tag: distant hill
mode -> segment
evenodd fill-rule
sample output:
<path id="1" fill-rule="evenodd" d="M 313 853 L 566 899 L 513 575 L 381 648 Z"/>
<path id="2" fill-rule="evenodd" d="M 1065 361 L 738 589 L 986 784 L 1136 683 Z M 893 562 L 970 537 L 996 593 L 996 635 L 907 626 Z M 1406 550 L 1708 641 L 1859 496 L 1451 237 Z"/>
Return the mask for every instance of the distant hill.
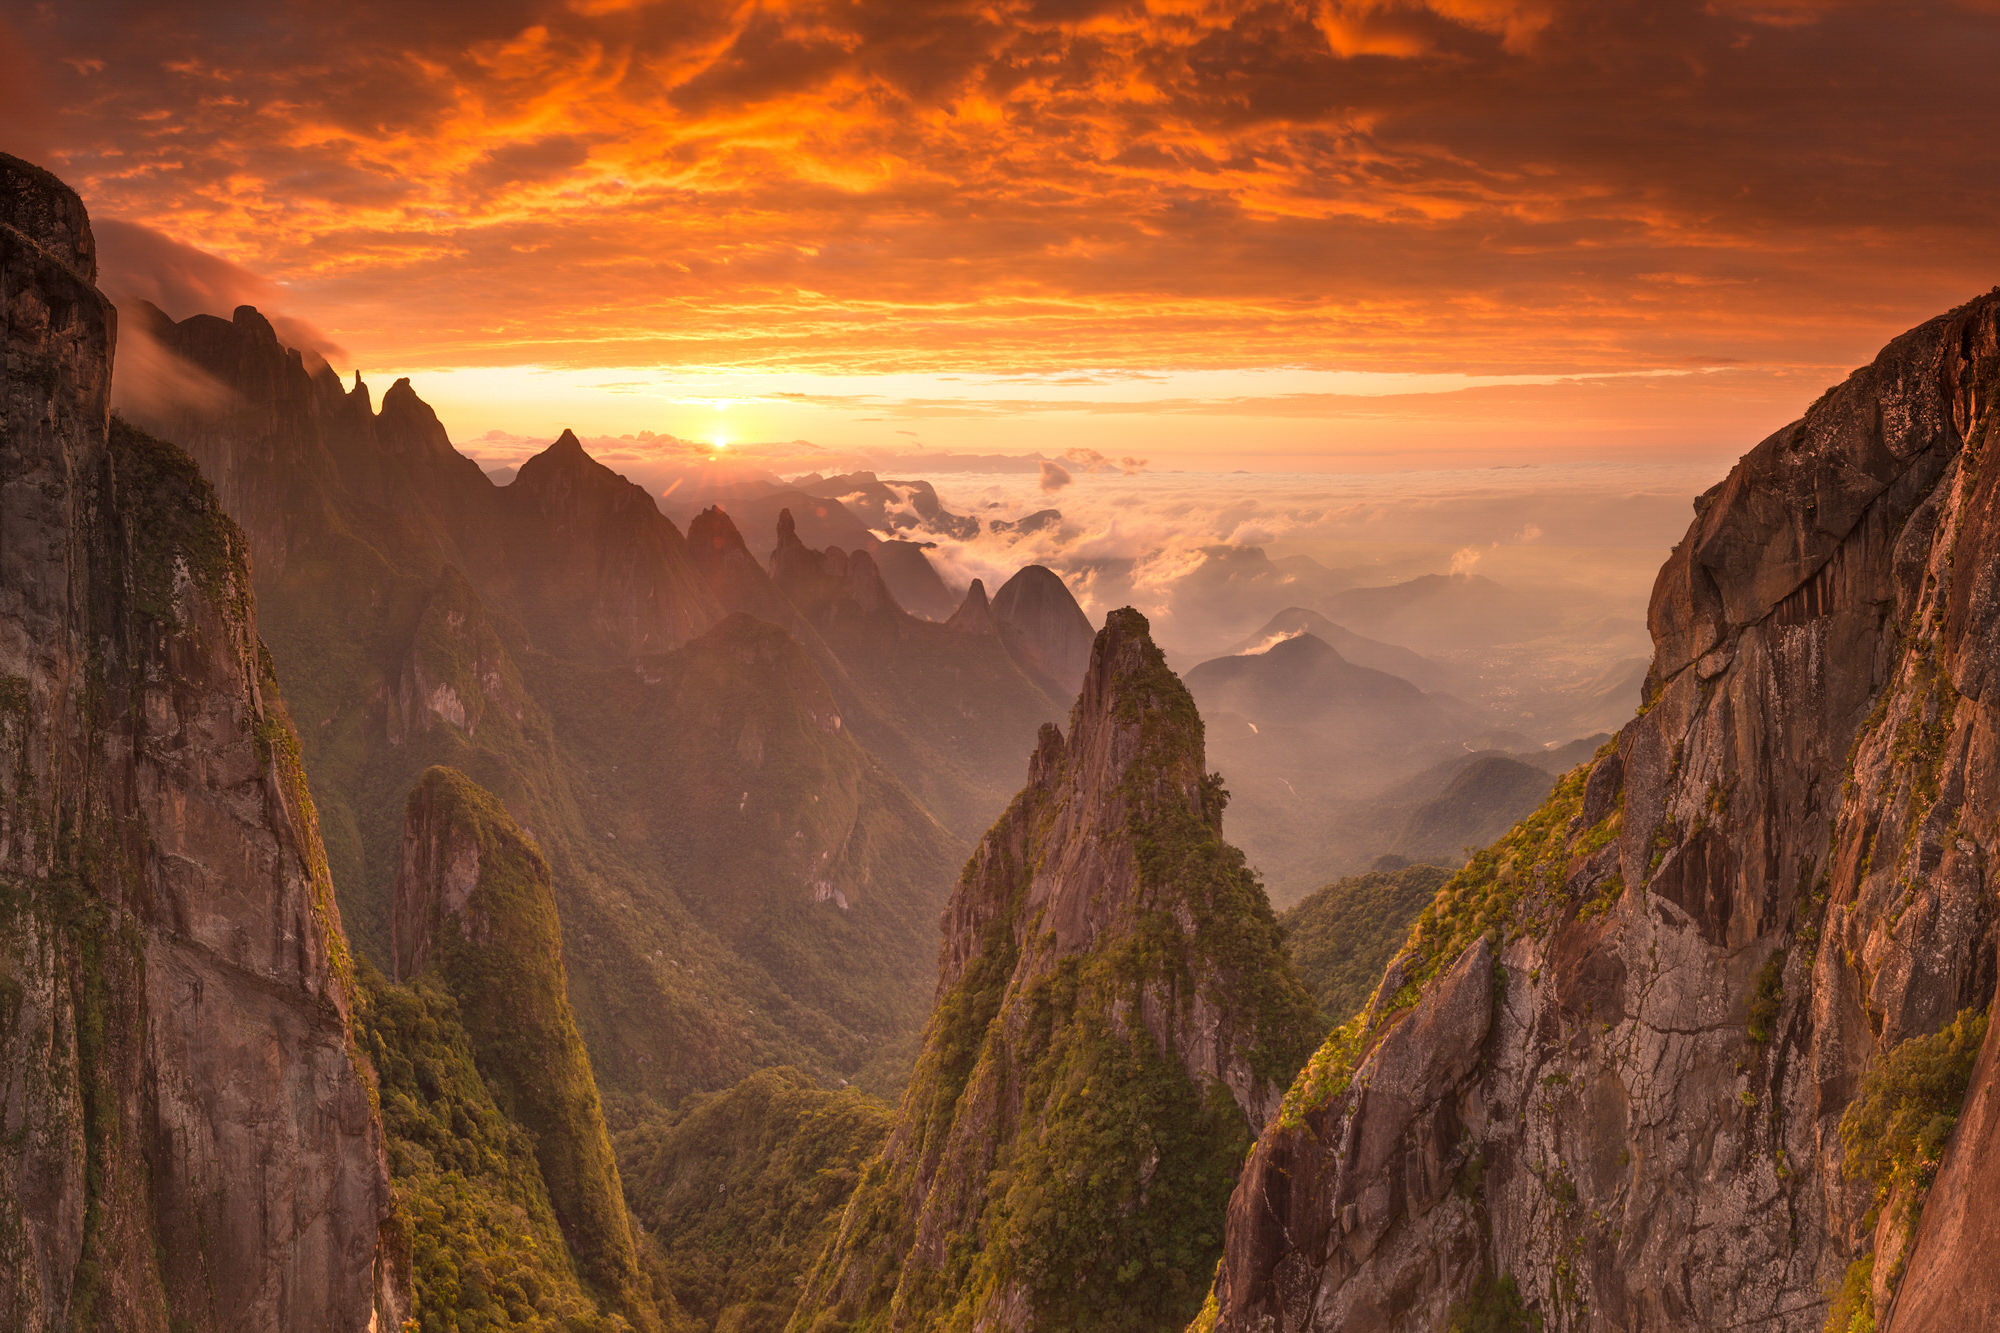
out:
<path id="1" fill-rule="evenodd" d="M 1458 767 L 1441 789 L 1414 807 L 1391 842 L 1382 849 L 1415 860 L 1436 860 L 1455 865 L 1463 860 L 1467 850 L 1491 843 L 1545 798 L 1555 782 L 1552 772 L 1504 753 L 1478 754 Z"/>
<path id="2" fill-rule="evenodd" d="M 1405 647 L 1359 634 L 1315 611 L 1300 607 L 1291 607 L 1277 613 L 1258 630 L 1240 640 L 1228 650 L 1235 655 L 1264 651 L 1284 639 L 1307 633 L 1330 645 L 1351 663 L 1401 677 L 1427 691 L 1449 692 L 1463 685 L 1463 671 L 1434 660 Z"/>
<path id="3" fill-rule="evenodd" d="M 1383 966 L 1405 940 L 1412 922 L 1454 872 L 1444 865 L 1414 864 L 1393 870 L 1378 870 L 1344 878 L 1313 892 L 1280 916 L 1287 950 L 1305 987 L 1322 1009 L 1328 1028 L 1338 1026 L 1365 1004 L 1381 976 Z"/>
<path id="4" fill-rule="evenodd" d="M 1352 663 L 1330 644 L 1313 634 L 1301 633 L 1278 641 L 1261 652 L 1217 658 L 1197 665 L 1186 674 L 1189 687 L 1207 712 L 1237 712 L 1259 726 L 1294 726 L 1317 721 L 1336 713 L 1374 714 L 1433 711 L 1424 692 L 1409 680 Z"/>
<path id="5" fill-rule="evenodd" d="M 1468 741 L 1491 729 L 1488 716 L 1457 698 L 1425 692 L 1404 678 L 1355 664 L 1313 633 L 1298 633 L 1261 652 L 1213 659 L 1188 670 L 1185 680 L 1208 721 L 1210 756 L 1234 795 L 1231 811 L 1233 832 L 1280 905 L 1334 876 L 1365 865 L 1378 853 L 1393 850 L 1405 810 L 1379 810 L 1381 794 L 1433 768 L 1463 759 Z"/>
<path id="6" fill-rule="evenodd" d="M 1559 618 L 1555 609 L 1538 599 L 1478 574 L 1430 574 L 1395 584 L 1347 589 L 1321 600 L 1330 619 L 1360 633 L 1404 644 L 1420 652 L 1450 651 L 1486 645 L 1517 643 L 1537 638 L 1555 628 Z"/>

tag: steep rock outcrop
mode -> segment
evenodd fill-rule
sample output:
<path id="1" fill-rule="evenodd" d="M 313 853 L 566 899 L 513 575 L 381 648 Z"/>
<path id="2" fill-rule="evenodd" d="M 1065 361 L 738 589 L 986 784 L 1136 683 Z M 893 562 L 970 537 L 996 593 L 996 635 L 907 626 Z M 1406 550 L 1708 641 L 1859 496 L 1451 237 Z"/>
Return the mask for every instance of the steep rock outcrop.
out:
<path id="1" fill-rule="evenodd" d="M 770 560 L 771 578 L 791 603 L 816 624 L 847 617 L 866 618 L 901 609 L 887 589 L 873 558 L 864 548 L 847 551 L 834 547 L 816 551 L 804 545 L 790 510 L 781 510 L 777 526 L 777 541 Z"/>
<path id="2" fill-rule="evenodd" d="M 1285 960 L 1263 891 L 1219 833 L 1224 794 L 1204 769 L 1201 720 L 1135 611 L 1115 612 L 1098 638 L 1067 737 L 1045 726 L 1024 789 L 968 862 L 946 914 L 937 1003 L 888 1147 L 866 1174 L 792 1321 L 795 1329 L 940 1327 L 1150 1329 L 1192 1313 L 1220 1242 L 1213 1224 L 1253 1129 L 1268 1118 L 1307 1038 L 1312 1008 Z"/>
<path id="3" fill-rule="evenodd" d="M 983 581 L 975 577 L 962 601 L 945 623 L 950 628 L 969 634 L 998 636 L 999 631 Z"/>
<path id="4" fill-rule="evenodd" d="M 6 317 L 0 422 L 0 1325 L 17 1329 L 364 1329 L 397 1326 L 405 1308 L 406 1249 L 393 1217 L 379 1126 L 350 1027 L 347 952 L 295 743 L 258 637 L 243 538 L 185 455 L 108 417 L 114 313 L 94 285 L 94 249 L 82 204 L 53 176 L 0 155 L 0 306 Z"/>
<path id="5" fill-rule="evenodd" d="M 796 612 L 778 590 L 762 564 L 754 557 L 728 513 L 719 506 L 710 506 L 689 521 L 687 536 L 688 551 L 722 611 L 742 612 L 781 626 L 796 619 Z"/>
<path id="6" fill-rule="evenodd" d="M 439 766 L 428 771 L 410 795 L 394 917 L 396 966 L 400 980 L 435 971 L 456 1000 L 480 1075 L 503 1113 L 528 1131 L 553 1211 L 583 1276 L 610 1304 L 642 1328 L 658 1328 L 659 1317 L 644 1286 L 594 1076 L 568 1000 L 559 921 L 547 862 L 499 803 L 463 775 Z"/>
<path id="7" fill-rule="evenodd" d="M 1916 328 L 1758 447 L 1696 505 L 1697 519 L 1660 574 L 1649 613 L 1656 649 L 1646 706 L 1594 763 L 1564 779 L 1543 809 L 1449 882 L 1419 921 L 1369 1007 L 1315 1056 L 1256 1150 L 1230 1207 L 1228 1245 L 1206 1321 L 1222 1329 L 1433 1329 L 1452 1307 L 1519 1305 L 1561 1329 L 1821 1328 L 1831 1291 L 1893 1331 L 1943 1329 L 1996 1304 L 2000 1275 L 1968 1239 L 1992 1228 L 1987 1176 L 1993 1040 L 1975 1068 L 1970 1114 L 1936 1162 L 1964 1086 L 1941 1052 L 1994 991 L 1993 863 L 2000 788 L 1992 682 L 2000 653 L 2000 501 L 1991 459 L 2000 373 L 2000 294 Z"/>

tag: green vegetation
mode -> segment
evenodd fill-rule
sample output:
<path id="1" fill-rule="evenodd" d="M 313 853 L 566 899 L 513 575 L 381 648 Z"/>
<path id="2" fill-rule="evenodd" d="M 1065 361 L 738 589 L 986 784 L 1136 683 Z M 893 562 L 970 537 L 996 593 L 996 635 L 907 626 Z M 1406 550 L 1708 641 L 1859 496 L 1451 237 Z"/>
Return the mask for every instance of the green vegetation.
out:
<path id="1" fill-rule="evenodd" d="M 1902 1041 L 1868 1072 L 1857 1095 L 1841 1118 L 1840 1136 L 1844 1151 L 1843 1169 L 1849 1177 L 1876 1185 L 1878 1206 L 1900 1191 L 1914 1217 L 1941 1160 L 1945 1145 L 1959 1115 L 1988 1022 L 1984 1013 L 1967 1008 L 1939 1032 Z"/>
<path id="2" fill-rule="evenodd" d="M 1438 866 L 1412 865 L 1398 870 L 1373 872 L 1340 880 L 1311 894 L 1281 916 L 1285 944 L 1302 982 L 1331 1022 L 1340 1022 L 1364 1006 L 1384 967 L 1408 935 L 1411 924 L 1454 872 Z"/>
<path id="3" fill-rule="evenodd" d="M 184 576 L 222 613 L 233 616 L 237 624 L 247 623 L 250 591 L 247 538 L 221 510 L 211 487 L 187 453 L 113 417 L 109 440 L 118 483 L 116 492 L 132 557 L 133 591 L 140 610 L 162 624 L 177 624 L 177 583 Z"/>
<path id="4" fill-rule="evenodd" d="M 1579 860 L 1608 844 L 1622 815 L 1615 812 L 1590 829 L 1579 828 L 1583 797 L 1591 765 L 1583 764 L 1561 779 L 1545 803 L 1495 844 L 1479 852 L 1439 890 L 1430 905 L 1419 914 L 1397 958 L 1401 980 L 1396 991 L 1334 1031 L 1311 1058 L 1286 1095 L 1279 1121 L 1291 1127 L 1346 1092 L 1359 1065 L 1381 1034 L 1420 999 L 1425 983 L 1454 963 L 1478 938 L 1487 937 L 1496 948 L 1519 935 L 1545 936 L 1569 913 L 1604 910 L 1597 901 L 1579 904 L 1566 893 L 1568 879 Z"/>
<path id="5" fill-rule="evenodd" d="M 465 843 L 477 848 L 477 882 L 457 913 L 444 912 L 442 884 L 422 884 L 408 890 L 424 897 L 431 946 L 429 963 L 455 997 L 478 1068 L 500 1110 L 529 1133 L 548 1196 L 585 1279 L 637 1319 L 648 1303 L 639 1291 L 638 1263 L 595 1080 L 567 998 L 560 930 L 548 865 L 501 805 L 462 774 L 440 767 L 429 770 L 409 799 L 409 826 L 442 855 L 455 855 Z"/>
<path id="6" fill-rule="evenodd" d="M 1874 1257 L 1872 1253 L 1853 1262 L 1846 1270 L 1842 1282 L 1833 1293 L 1822 1333 L 1874 1333 L 1876 1326 L 1872 1294 Z"/>
<path id="7" fill-rule="evenodd" d="M 1786 956 L 1784 949 L 1777 949 L 1769 956 L 1756 975 L 1748 1008 L 1747 1032 L 1751 1041 L 1761 1044 L 1770 1042 L 1781 1005 L 1783 992 L 1783 978 Z"/>
<path id="8" fill-rule="evenodd" d="M 1475 854 L 1419 916 L 1404 950 L 1411 964 L 1407 978 L 1418 986 L 1451 965 L 1475 939 L 1488 934 L 1498 943 L 1513 934 L 1545 934 L 1567 904 L 1561 893 L 1573 863 L 1585 852 L 1576 844 L 1601 845 L 1602 828 L 1584 831 L 1572 842 L 1571 829 L 1580 814 L 1590 766 L 1586 763 L 1561 779 L 1545 803 L 1495 844 Z"/>
<path id="9" fill-rule="evenodd" d="M 743 1333 L 779 1333 L 798 1301 L 798 1280 L 830 1240 L 865 1163 L 879 1151 L 891 1125 L 889 1109 L 854 1089 L 827 1091 L 796 1069 L 777 1068 L 758 1072 L 730 1090 L 696 1098 L 669 1120 L 650 1123 L 619 1135 L 617 1147 L 628 1199 L 658 1247 L 664 1273 L 683 1310 L 707 1326 Z"/>
<path id="10" fill-rule="evenodd" d="M 1987 1015 L 1968 1007 L 1939 1032 L 1903 1040 L 1866 1073 L 1859 1091 L 1844 1113 L 1839 1127 L 1845 1176 L 1872 1184 L 1876 1190 L 1870 1223 L 1893 1203 L 1898 1208 L 1906 1239 L 1913 1230 L 1962 1107 L 1988 1024 Z M 1869 1295 L 1877 1258 L 1872 1254 L 1850 1268 L 1828 1318 L 1827 1329 L 1872 1333 L 1876 1314 Z M 1884 1283 L 1892 1295 L 1900 1277 L 1905 1253 L 1891 1258 Z"/>
<path id="11" fill-rule="evenodd" d="M 360 1041 L 376 1072 L 392 1178 L 403 1223 L 410 1236 L 416 1322 L 421 1333 L 484 1333 L 508 1329 L 536 1333 L 627 1333 L 627 1320 L 603 1308 L 582 1283 L 556 1221 L 536 1160 L 534 1138 L 499 1109 L 477 1069 L 456 1002 L 437 977 L 426 974 L 407 986 L 393 985 L 365 964 L 361 970 L 356 1020 Z"/>
<path id="12" fill-rule="evenodd" d="M 1467 1302 L 1454 1305 L 1448 1317 L 1445 1333 L 1534 1333 L 1542 1327 L 1542 1318 L 1527 1308 L 1523 1302 L 1516 1281 L 1511 1275 L 1495 1278 L 1488 1273 Z"/>
<path id="13" fill-rule="evenodd" d="M 792 1325 L 800 1330 L 968 1329 L 997 1320 L 1116 1333 L 1184 1326 L 1199 1310 L 1221 1251 L 1223 1212 L 1255 1128 L 1226 1087 L 1192 1077 L 1158 1026 L 1190 1021 L 1197 997 L 1220 1016 L 1222 1041 L 1237 1041 L 1265 1090 L 1284 1085 L 1310 1046 L 1314 1007 L 1285 960 L 1280 932 L 1257 879 L 1220 835 L 1221 781 L 1203 773 L 1201 719 L 1133 611 L 1111 616 L 1092 669 L 1113 672 L 1106 713 L 1077 720 L 1068 753 L 1096 753 L 1096 728 L 1121 728 L 1112 750 L 1126 768 L 1102 809 L 1067 807 L 1068 777 L 1023 792 L 988 835 L 961 878 L 953 916 L 982 923 L 978 938 L 949 942 L 963 968 L 941 995 L 887 1155 L 868 1166 Z M 1120 842 L 1130 849 L 1135 881 L 1128 890 L 1081 881 L 1058 886 L 1049 898 L 1098 915 L 1087 944 L 1067 948 L 1027 894 L 1038 873 L 1077 854 L 1087 864 L 1117 865 Z M 918 1242 L 919 1217 L 926 1231 L 945 1228 L 941 1256 Z"/>
<path id="14" fill-rule="evenodd" d="M 1029 995 L 1024 1055 L 1032 1064 L 1024 1089 L 1027 1104 L 1041 1108 L 1016 1141 L 997 1182 L 977 1257 L 951 1286 L 971 1297 L 1005 1284 L 1019 1283 L 1047 1326 L 1137 1333 L 1182 1324 L 1197 1311 L 1221 1251 L 1224 1208 L 1253 1135 L 1226 1088 L 1214 1084 L 1203 1095 L 1143 1030 L 1133 1034 L 1104 1017 L 1110 995 L 1086 996 L 1086 967 L 1068 964 Z M 969 1320 L 976 1300 L 961 1297 L 960 1317 Z"/>

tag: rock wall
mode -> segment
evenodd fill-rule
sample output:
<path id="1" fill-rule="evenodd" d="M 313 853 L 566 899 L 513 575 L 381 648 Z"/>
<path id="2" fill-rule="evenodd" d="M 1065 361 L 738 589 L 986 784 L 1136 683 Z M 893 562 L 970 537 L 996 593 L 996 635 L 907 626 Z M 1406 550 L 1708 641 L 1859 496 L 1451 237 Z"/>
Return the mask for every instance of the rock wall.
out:
<path id="1" fill-rule="evenodd" d="M 1862 1091 L 1922 1101 L 1882 1081 L 1963 1010 L 1985 1010 L 1995 988 L 1992 857 L 2000 808 L 1994 674 L 2000 667 L 2000 506 L 1995 502 L 1994 393 L 2000 382 L 2000 296 L 1988 296 L 1912 331 L 1748 455 L 1696 505 L 1697 518 L 1659 576 L 1649 615 L 1656 648 L 1647 705 L 1590 767 L 1560 784 L 1546 807 L 1447 885 L 1385 977 L 1372 1006 L 1316 1056 L 1259 1144 L 1230 1207 L 1228 1245 L 1206 1322 L 1230 1330 L 1434 1329 L 1455 1310 L 1537 1314 L 1553 1329 L 1820 1328 L 1838 1287 L 1892 1330 L 1953 1328 L 2000 1297 L 2000 1273 L 1970 1239 L 1991 1229 L 1991 1044 L 1973 1074 L 1972 1108 L 1939 1166 L 1918 1133 L 1895 1173 L 1855 1170 L 1840 1124 Z M 1957 1114 L 1955 1084 L 1935 1115 L 1936 1134 Z"/>
<path id="2" fill-rule="evenodd" d="M 345 946 L 295 745 L 257 637 L 243 542 L 186 456 L 108 418 L 114 312 L 95 287 L 94 245 L 78 198 L 47 173 L 0 155 L 0 304 L 7 326 L 0 404 L 0 1326 L 22 1329 L 357 1329 L 398 1326 L 404 1309 L 404 1265 L 367 1078 L 353 1052 Z"/>

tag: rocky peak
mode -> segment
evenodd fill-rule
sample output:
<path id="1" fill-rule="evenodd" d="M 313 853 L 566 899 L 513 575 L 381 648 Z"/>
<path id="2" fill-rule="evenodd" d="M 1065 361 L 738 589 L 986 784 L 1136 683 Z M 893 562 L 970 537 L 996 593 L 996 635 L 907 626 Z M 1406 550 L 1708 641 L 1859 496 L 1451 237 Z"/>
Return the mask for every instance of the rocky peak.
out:
<path id="1" fill-rule="evenodd" d="M 660 1317 L 645 1289 L 592 1070 L 568 998 L 561 933 L 549 868 L 539 849 L 492 796 L 456 770 L 437 766 L 426 771 L 407 801 L 401 865 L 395 889 L 394 948 L 398 973 L 406 980 L 428 969 L 438 974 L 457 1001 L 479 1071 L 503 1111 L 528 1130 L 556 1218 L 586 1280 L 641 1329 L 659 1329 Z"/>
<path id="2" fill-rule="evenodd" d="M 720 505 L 712 505 L 702 510 L 689 524 L 687 535 L 690 548 L 703 553 L 733 557 L 738 552 L 748 556 L 748 548 L 734 522 Z"/>
<path id="3" fill-rule="evenodd" d="M 910 1327 L 1157 1329 L 1187 1319 L 1217 1247 L 1198 1219 L 1222 1201 L 1253 1127 L 1262 1123 L 1309 1039 L 1310 1005 L 1288 968 L 1263 891 L 1220 835 L 1222 791 L 1203 771 L 1202 723 L 1135 610 L 1115 611 L 1096 638 L 1067 739 L 1052 725 L 1042 728 L 1025 788 L 975 851 L 947 908 L 938 997 L 919 1063 L 881 1164 L 850 1204 L 840 1235 L 809 1283 L 792 1326 L 803 1330 L 828 1317 Z M 948 1259 L 965 1236 L 979 1239 L 967 1262 Z"/>
<path id="4" fill-rule="evenodd" d="M 282 345 L 273 325 L 256 307 L 245 304 L 235 308 L 230 321 L 239 335 L 265 355 L 283 355 L 286 350 Z"/>
<path id="5" fill-rule="evenodd" d="M 505 522 L 503 549 L 491 583 L 512 598 L 549 642 L 563 644 L 565 653 L 585 646 L 617 657 L 666 652 L 702 632 L 720 613 L 679 532 L 644 489 L 591 457 L 567 429 L 552 445 L 525 462 L 510 485 L 494 491 Z"/>
<path id="6" fill-rule="evenodd" d="M 1043 566 L 1029 564 L 1009 579 L 992 599 L 992 613 L 1010 653 L 1027 670 L 1064 696 L 1077 688 L 1088 664 L 1094 635 L 1089 620 L 1059 575 Z"/>
<path id="7" fill-rule="evenodd" d="M 818 553 L 807 547 L 799 536 L 795 519 L 789 507 L 779 510 L 776 526 L 776 542 L 771 555 L 769 565 L 772 577 L 782 585 L 796 584 L 813 577 L 818 573 L 819 565 Z"/>
<path id="8" fill-rule="evenodd" d="M 408 378 L 399 378 L 382 397 L 377 426 L 386 443 L 441 458 L 456 455 L 444 427 L 433 409 L 416 394 Z"/>
<path id="9" fill-rule="evenodd" d="M 975 578 L 957 609 L 946 622 L 949 628 L 972 634 L 998 634 L 998 625 L 994 618 L 983 580 Z"/>
<path id="10" fill-rule="evenodd" d="M 789 603 L 810 620 L 823 625 L 831 619 L 876 617 L 884 613 L 900 614 L 902 610 L 887 585 L 873 555 L 863 548 L 847 552 L 835 546 L 816 552 L 801 541 L 790 509 L 780 509 L 777 524 L 777 542 L 771 558 L 770 578 Z"/>
<path id="11" fill-rule="evenodd" d="M 748 548 L 733 520 L 721 506 L 711 506 L 694 517 L 689 524 L 686 543 L 692 560 L 720 609 L 726 612 L 742 612 L 779 624 L 790 624 L 797 619 L 770 576 Z"/>
<path id="12" fill-rule="evenodd" d="M 576 491 L 603 502 L 615 497 L 618 503 L 631 506 L 636 498 L 651 504 L 643 489 L 596 460 L 587 452 L 572 431 L 565 429 L 555 441 L 522 464 L 513 487 L 525 486 L 527 490 Z"/>

